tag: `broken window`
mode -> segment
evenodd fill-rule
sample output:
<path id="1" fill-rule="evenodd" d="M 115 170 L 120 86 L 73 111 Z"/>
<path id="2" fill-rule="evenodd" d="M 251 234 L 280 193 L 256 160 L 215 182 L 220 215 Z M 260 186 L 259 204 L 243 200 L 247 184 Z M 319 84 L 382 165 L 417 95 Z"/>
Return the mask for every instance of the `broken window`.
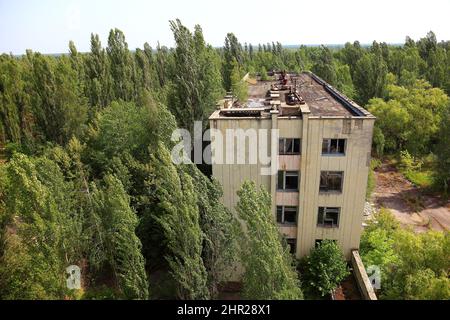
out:
<path id="1" fill-rule="evenodd" d="M 322 171 L 321 173 L 320 180 L 320 192 L 328 192 L 333 191 L 342 192 L 343 176 L 343 172 L 326 171 Z"/>
<path id="2" fill-rule="evenodd" d="M 288 238 L 290 239 L 286 239 L 286 241 L 290 248 L 290 253 L 294 255 L 296 254 L 296 249 L 297 239 L 293 238 Z"/>
<path id="3" fill-rule="evenodd" d="M 299 172 L 297 171 L 278 171 L 278 179 L 277 188 L 278 190 L 293 191 L 298 191 L 299 177 Z"/>
<path id="4" fill-rule="evenodd" d="M 346 139 L 323 139 L 322 150 L 322 155 L 345 155 L 345 151 Z"/>
<path id="5" fill-rule="evenodd" d="M 300 139 L 294 138 L 280 138 L 279 141 L 279 154 L 282 155 L 296 155 L 300 154 L 301 143 Z"/>
<path id="6" fill-rule="evenodd" d="M 318 219 L 317 226 L 322 227 L 324 227 L 335 228 L 339 226 L 339 222 L 340 208 L 334 207 L 319 207 L 318 214 Z"/>
<path id="7" fill-rule="evenodd" d="M 277 206 L 277 222 L 281 224 L 294 224 L 294 226 L 297 222 L 297 207 L 293 206 Z"/>

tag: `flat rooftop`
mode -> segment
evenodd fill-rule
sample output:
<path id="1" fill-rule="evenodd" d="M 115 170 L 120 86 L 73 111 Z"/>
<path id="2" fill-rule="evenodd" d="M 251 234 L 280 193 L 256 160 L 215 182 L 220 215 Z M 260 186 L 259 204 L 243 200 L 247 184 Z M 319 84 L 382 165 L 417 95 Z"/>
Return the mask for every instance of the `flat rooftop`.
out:
<path id="1" fill-rule="evenodd" d="M 313 117 L 335 117 L 339 118 L 358 117 L 374 117 L 368 111 L 361 107 L 314 74 L 310 72 L 296 73 L 274 72 L 268 74 L 268 80 L 263 81 L 259 75 L 255 80 L 247 76 L 243 79 L 248 82 L 248 101 L 237 101 L 231 96 L 227 96 L 219 102 L 217 111 L 212 114 L 211 118 L 242 117 L 270 117 L 270 110 L 279 110 L 279 117 L 302 117 L 303 113 L 307 112 Z"/>

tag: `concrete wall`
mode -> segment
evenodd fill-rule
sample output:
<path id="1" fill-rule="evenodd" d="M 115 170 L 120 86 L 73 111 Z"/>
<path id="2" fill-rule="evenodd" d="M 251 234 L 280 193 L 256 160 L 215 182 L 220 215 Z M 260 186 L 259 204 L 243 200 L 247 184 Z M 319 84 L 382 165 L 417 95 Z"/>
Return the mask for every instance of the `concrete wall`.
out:
<path id="1" fill-rule="evenodd" d="M 347 259 L 350 259 L 352 249 L 358 249 L 360 240 L 368 172 L 370 163 L 370 152 L 374 119 L 363 120 L 327 119 L 310 117 L 308 121 L 307 136 L 304 140 L 306 149 L 302 156 L 302 182 L 300 192 L 300 199 L 297 256 L 304 256 L 315 246 L 315 240 L 324 239 L 334 239 L 340 245 Z M 341 193 L 319 193 L 320 171 L 343 171 L 343 188 Z M 341 207 L 338 228 L 325 228 L 317 226 L 318 207 Z M 347 139 L 346 152 L 345 156 L 321 156 L 322 141 L 326 138 L 342 138 Z M 351 121 L 351 133 L 344 133 L 344 121 Z M 354 125 L 358 121 L 362 121 L 362 125 Z"/>
<path id="2" fill-rule="evenodd" d="M 369 279 L 358 251 L 354 250 L 352 253 L 351 263 L 353 268 L 353 272 L 359 288 L 362 295 L 365 300 L 377 300 L 377 297 L 375 293 L 372 285 Z"/>
<path id="3" fill-rule="evenodd" d="M 307 111 L 303 115 L 303 119 L 278 117 L 277 112 L 273 112 L 269 118 L 222 118 L 215 120 L 211 120 L 211 127 L 221 130 L 225 134 L 225 130 L 229 128 L 240 128 L 245 130 L 249 128 L 262 129 L 279 128 L 280 138 L 301 138 L 301 156 L 278 156 L 280 170 L 300 170 L 300 183 L 299 192 L 276 192 L 276 176 L 261 176 L 261 165 L 237 164 L 213 164 L 213 175 L 222 183 L 224 192 L 223 203 L 233 211 L 238 201 L 236 192 L 245 180 L 253 180 L 259 185 L 263 185 L 273 196 L 272 210 L 275 216 L 276 205 L 298 205 L 298 223 L 296 228 L 280 226 L 280 230 L 290 238 L 297 238 L 297 257 L 301 257 L 309 253 L 318 239 L 334 239 L 340 245 L 347 259 L 351 259 L 351 250 L 359 248 L 368 172 L 370 163 L 370 155 L 374 118 L 351 118 L 311 117 Z M 320 171 L 344 171 L 342 193 L 319 194 Z M 340 207 L 339 228 L 323 228 L 317 226 L 318 206 Z M 322 140 L 325 138 L 343 138 L 347 139 L 345 156 L 321 156 Z"/>
<path id="4" fill-rule="evenodd" d="M 265 166 L 261 166 L 259 162 L 256 164 L 248 164 L 248 160 L 246 160 L 246 164 L 213 164 L 212 166 L 213 176 L 222 184 L 223 190 L 223 202 L 225 206 L 234 211 L 236 205 L 238 201 L 238 197 L 236 193 L 245 180 L 252 180 L 259 186 L 264 186 L 268 192 L 270 192 L 271 176 L 265 175 L 261 175 L 261 169 Z M 252 118 L 248 119 L 240 118 L 235 119 L 215 120 L 210 122 L 210 127 L 220 130 L 223 134 L 224 140 L 226 137 L 226 129 L 241 129 L 246 130 L 251 128 L 256 129 L 271 129 L 271 119 L 260 119 Z M 246 159 L 249 159 L 250 150 L 247 143 L 246 154 L 245 152 Z M 225 156 L 227 152 L 225 142 L 222 144 L 223 155 Z M 237 155 L 237 145 L 235 142 L 234 147 L 234 154 Z M 221 147 L 213 142 L 214 146 L 219 148 Z"/>

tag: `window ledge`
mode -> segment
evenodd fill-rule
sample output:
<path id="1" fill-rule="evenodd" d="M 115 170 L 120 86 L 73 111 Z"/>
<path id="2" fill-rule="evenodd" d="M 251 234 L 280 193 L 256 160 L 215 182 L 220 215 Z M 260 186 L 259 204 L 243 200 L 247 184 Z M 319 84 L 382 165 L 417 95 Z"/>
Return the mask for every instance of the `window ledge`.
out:
<path id="1" fill-rule="evenodd" d="M 328 153 L 326 154 L 322 153 L 322 156 L 329 157 L 344 157 L 347 155 L 343 154 L 330 154 L 332 153 L 328 154 Z"/>
<path id="2" fill-rule="evenodd" d="M 334 195 L 332 194 L 337 195 L 342 194 L 342 191 L 319 191 L 319 194 L 322 195 Z"/>
<path id="3" fill-rule="evenodd" d="M 331 226 L 321 225 L 317 225 L 318 228 L 333 229 L 337 229 L 340 227 L 337 225 Z"/>

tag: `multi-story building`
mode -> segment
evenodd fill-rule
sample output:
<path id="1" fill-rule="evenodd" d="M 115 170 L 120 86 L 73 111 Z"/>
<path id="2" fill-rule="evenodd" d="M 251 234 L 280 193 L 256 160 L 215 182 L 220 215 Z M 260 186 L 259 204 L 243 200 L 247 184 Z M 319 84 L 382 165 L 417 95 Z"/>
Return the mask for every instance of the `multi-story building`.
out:
<path id="1" fill-rule="evenodd" d="M 331 239 L 337 241 L 347 258 L 350 258 L 351 250 L 359 248 L 368 173 L 370 164 L 372 136 L 375 117 L 315 75 L 309 72 L 299 74 L 274 73 L 269 75 L 272 80 L 266 81 L 256 80 L 249 84 L 248 101 L 238 103 L 230 95 L 219 103 L 218 108 L 210 117 L 210 127 L 226 135 L 227 129 L 231 129 L 239 135 L 247 135 L 248 129 L 262 130 L 272 145 L 269 154 L 278 167 L 274 174 L 262 174 L 263 164 L 247 161 L 255 152 L 254 145 L 245 150 L 246 161 L 220 161 L 212 165 L 213 174 L 223 185 L 223 203 L 233 211 L 238 201 L 237 191 L 245 180 L 252 180 L 258 185 L 264 186 L 272 195 L 272 210 L 281 231 L 297 257 L 305 256 L 322 239 Z M 236 151 L 236 145 L 230 147 L 230 141 L 212 140 L 213 155 L 218 149 L 223 152 L 225 158 L 229 152 Z M 274 139 L 270 129 L 278 129 L 278 139 Z"/>

